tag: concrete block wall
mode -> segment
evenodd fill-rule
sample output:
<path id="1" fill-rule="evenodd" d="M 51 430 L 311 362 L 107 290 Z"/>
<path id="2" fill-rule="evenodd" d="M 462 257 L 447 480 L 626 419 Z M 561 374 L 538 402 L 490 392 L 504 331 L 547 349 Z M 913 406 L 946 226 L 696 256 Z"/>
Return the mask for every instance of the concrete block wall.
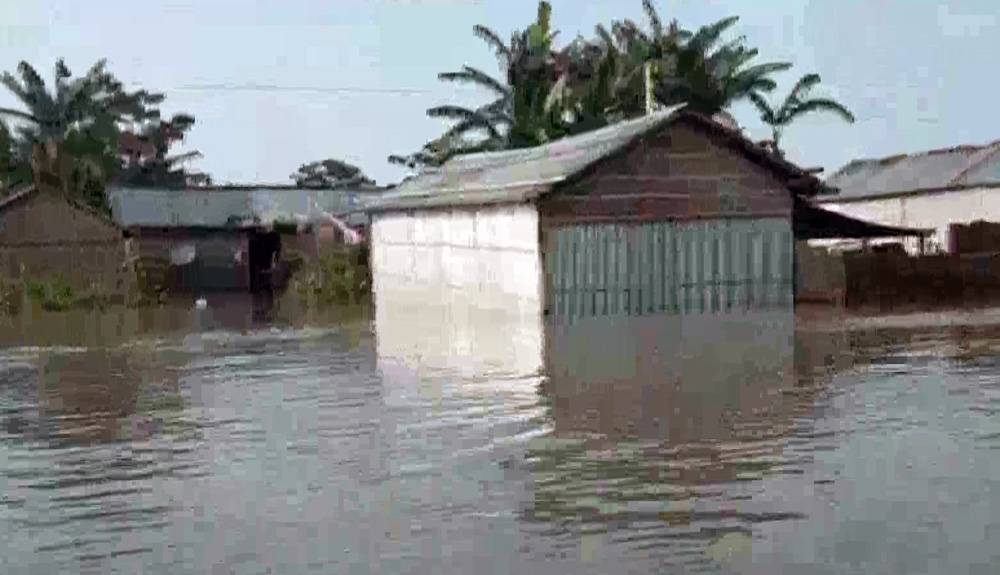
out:
<path id="1" fill-rule="evenodd" d="M 502 309 L 523 314 L 541 314 L 541 262 L 538 238 L 538 216 L 534 205 L 513 205 L 464 207 L 376 214 L 372 219 L 371 240 L 371 264 L 376 307 L 387 298 L 411 302 L 415 305 L 448 304 L 461 300 L 482 309 Z"/>

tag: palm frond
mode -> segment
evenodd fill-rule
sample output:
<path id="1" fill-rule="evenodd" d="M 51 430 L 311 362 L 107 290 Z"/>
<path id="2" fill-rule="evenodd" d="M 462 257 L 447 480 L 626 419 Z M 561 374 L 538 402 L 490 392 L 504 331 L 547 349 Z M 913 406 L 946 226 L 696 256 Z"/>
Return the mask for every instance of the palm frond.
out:
<path id="1" fill-rule="evenodd" d="M 608 49 L 615 49 L 615 40 L 611 34 L 604 25 L 598 24 L 595 28 L 595 35 L 603 42 L 604 46 Z"/>
<path id="2" fill-rule="evenodd" d="M 469 66 L 463 66 L 462 70 L 458 72 L 447 72 L 438 74 L 439 80 L 446 81 L 470 83 L 485 87 L 502 96 L 509 94 L 509 88 L 485 72 Z"/>
<path id="3" fill-rule="evenodd" d="M 650 24 L 653 38 L 660 39 L 663 35 L 663 27 L 662 22 L 651 0 L 643 0 L 642 3 L 643 9 Z"/>
<path id="4" fill-rule="evenodd" d="M 480 25 L 474 25 L 473 30 L 475 35 L 486 42 L 494 51 L 497 57 L 503 61 L 508 62 L 512 59 L 511 50 L 498 34 L 486 26 Z"/>
<path id="5" fill-rule="evenodd" d="M 443 105 L 431 108 L 427 110 L 427 115 L 431 117 L 448 119 L 466 123 L 471 126 L 485 130 L 490 133 L 491 137 L 500 137 L 499 131 L 494 125 L 489 117 L 477 111 L 458 106 L 450 105 Z"/>
<path id="6" fill-rule="evenodd" d="M 740 70 L 739 75 L 745 78 L 762 78 L 769 75 L 787 70 L 793 65 L 787 62 L 772 62 L 753 66 Z"/>
<path id="7" fill-rule="evenodd" d="M 739 16 L 732 16 L 718 21 L 712 24 L 703 26 L 696 31 L 686 43 L 687 46 L 702 52 L 706 52 L 717 43 L 723 33 L 735 24 L 739 20 Z"/>
<path id="8" fill-rule="evenodd" d="M 38 123 L 38 119 L 28 113 L 19 110 L 8 108 L 0 108 L 0 116 L 8 116 L 34 123 Z"/>
<path id="9" fill-rule="evenodd" d="M 44 81 L 35 69 L 28 63 L 22 60 L 17 68 L 22 80 L 25 91 L 31 94 L 41 92 L 45 92 L 45 85 Z"/>
<path id="10" fill-rule="evenodd" d="M 164 160 L 168 165 L 200 158 L 204 157 L 200 152 L 195 150 L 174 155 L 165 157 Z"/>
<path id="11" fill-rule="evenodd" d="M 834 100 L 826 98 L 815 98 L 799 103 L 789 114 L 789 119 L 808 113 L 815 112 L 826 112 L 833 113 L 849 123 L 854 123 L 855 119 L 854 115 L 844 106 Z"/>
<path id="12" fill-rule="evenodd" d="M 788 96 L 788 100 L 793 101 L 799 101 L 801 98 L 806 96 L 811 89 L 813 87 L 821 82 L 821 78 L 819 74 L 812 73 L 802 76 L 793 87 Z"/>
<path id="13" fill-rule="evenodd" d="M 761 120 L 768 125 L 772 125 L 776 123 L 776 116 L 775 111 L 769 103 L 764 99 L 762 95 L 756 92 L 750 92 L 747 97 L 754 104 L 761 116 Z"/>

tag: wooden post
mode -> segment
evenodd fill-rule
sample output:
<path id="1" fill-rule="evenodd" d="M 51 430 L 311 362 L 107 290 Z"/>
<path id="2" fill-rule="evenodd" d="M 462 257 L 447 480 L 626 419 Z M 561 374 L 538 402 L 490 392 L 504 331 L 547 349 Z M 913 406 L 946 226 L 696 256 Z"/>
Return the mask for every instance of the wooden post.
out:
<path id="1" fill-rule="evenodd" d="M 643 73 L 644 75 L 643 80 L 644 94 L 645 114 L 648 115 L 653 112 L 653 96 L 651 72 L 651 62 L 647 61 L 643 65 Z"/>

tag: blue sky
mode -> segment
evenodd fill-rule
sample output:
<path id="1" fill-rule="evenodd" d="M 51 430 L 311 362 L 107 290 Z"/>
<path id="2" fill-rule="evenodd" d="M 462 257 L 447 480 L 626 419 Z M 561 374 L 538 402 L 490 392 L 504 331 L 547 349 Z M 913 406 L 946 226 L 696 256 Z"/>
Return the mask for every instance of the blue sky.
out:
<path id="1" fill-rule="evenodd" d="M 11 0 L 0 4 L 0 69 L 14 70 L 19 60 L 28 60 L 48 79 L 56 59 L 62 55 L 76 74 L 84 72 L 97 58 L 108 57 L 111 70 L 127 83 L 166 93 L 166 112 L 188 111 L 198 119 L 185 147 L 201 150 L 205 157 L 197 165 L 220 181 L 290 183 L 287 176 L 302 162 L 337 156 L 360 166 L 381 184 L 399 180 L 406 172 L 386 163 L 387 154 L 411 152 L 444 129 L 441 121 L 425 117 L 426 107 L 447 102 L 473 104 L 485 100 L 486 94 L 438 82 L 435 74 L 469 64 L 494 72 L 497 67 L 490 51 L 470 31 L 475 23 L 487 24 L 505 36 L 533 19 L 537 0 L 326 0 L 322 1 L 254 0 L 89 1 Z M 734 14 L 742 17 L 737 29 L 768 59 L 793 61 L 794 70 L 778 78 L 780 95 L 802 74 L 815 71 L 824 77 L 820 91 L 837 98 L 854 110 L 859 122 L 849 126 L 832 117 L 816 116 L 804 119 L 786 132 L 784 142 L 792 159 L 809 166 L 824 166 L 828 174 L 854 157 L 877 156 L 1000 139 L 1000 119 L 994 114 L 1000 49 L 1000 9 L 993 0 L 934 2 L 919 0 L 735 0 L 728 2 L 697 0 L 657 0 L 661 16 L 691 28 Z M 595 24 L 626 16 L 642 22 L 641 0 L 553 0 L 554 20 L 562 41 L 591 33 Z M 769 135 L 748 105 L 737 105 L 732 112 L 754 138 Z M 0 106 L 14 103 L 7 94 L 0 94 Z M 250 86 L 276 86 L 282 89 L 246 89 Z"/>

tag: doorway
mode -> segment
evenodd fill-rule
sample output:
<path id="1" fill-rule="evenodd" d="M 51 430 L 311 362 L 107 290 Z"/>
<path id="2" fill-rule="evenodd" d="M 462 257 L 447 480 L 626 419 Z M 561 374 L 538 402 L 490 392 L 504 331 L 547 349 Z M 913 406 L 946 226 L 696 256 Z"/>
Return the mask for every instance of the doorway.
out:
<path id="1" fill-rule="evenodd" d="M 248 244 L 248 252 L 250 284 L 251 293 L 271 292 L 274 288 L 273 281 L 280 257 L 281 245 L 280 235 L 276 232 L 259 232 L 255 231 L 250 233 Z"/>

